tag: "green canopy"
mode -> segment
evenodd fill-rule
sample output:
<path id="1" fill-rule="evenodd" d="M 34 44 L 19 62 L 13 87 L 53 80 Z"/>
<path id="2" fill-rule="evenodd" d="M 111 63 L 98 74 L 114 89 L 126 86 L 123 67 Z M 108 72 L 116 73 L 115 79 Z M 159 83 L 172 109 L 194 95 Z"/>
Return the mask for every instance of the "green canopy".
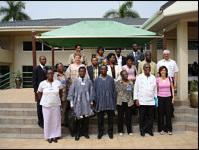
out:
<path id="1" fill-rule="evenodd" d="M 39 36 L 36 36 L 37 39 L 39 39 L 48 45 L 55 47 L 73 47 L 78 43 L 82 45 L 84 47 L 96 47 L 100 46 L 109 47 L 131 47 L 131 44 L 135 42 L 139 44 L 144 44 L 155 38 L 161 38 L 161 36 L 157 36 L 156 33 L 152 32 L 139 28 L 113 21 L 80 21 L 80 22 L 67 26 L 62 27 L 48 32 L 43 33 Z"/>

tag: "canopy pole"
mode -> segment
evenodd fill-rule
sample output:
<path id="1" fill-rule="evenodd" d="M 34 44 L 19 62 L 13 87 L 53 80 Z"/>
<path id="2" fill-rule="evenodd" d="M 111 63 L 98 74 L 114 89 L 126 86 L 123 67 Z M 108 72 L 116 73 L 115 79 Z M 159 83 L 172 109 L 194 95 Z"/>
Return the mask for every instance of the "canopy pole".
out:
<path id="1" fill-rule="evenodd" d="M 36 57 L 36 44 L 35 31 L 32 31 L 32 52 L 33 64 L 33 68 L 35 68 L 37 64 Z"/>
<path id="2" fill-rule="evenodd" d="M 54 47 L 51 48 L 52 56 L 52 69 L 54 69 Z"/>

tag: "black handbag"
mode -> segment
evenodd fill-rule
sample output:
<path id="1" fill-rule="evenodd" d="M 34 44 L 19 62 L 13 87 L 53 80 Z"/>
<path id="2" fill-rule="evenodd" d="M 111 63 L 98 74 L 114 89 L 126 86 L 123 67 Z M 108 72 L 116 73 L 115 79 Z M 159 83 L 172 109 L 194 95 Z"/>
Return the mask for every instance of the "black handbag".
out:
<path id="1" fill-rule="evenodd" d="M 170 86 L 171 98 L 173 98 L 172 87 L 171 85 L 173 84 L 171 81 L 170 77 L 169 76 Z"/>

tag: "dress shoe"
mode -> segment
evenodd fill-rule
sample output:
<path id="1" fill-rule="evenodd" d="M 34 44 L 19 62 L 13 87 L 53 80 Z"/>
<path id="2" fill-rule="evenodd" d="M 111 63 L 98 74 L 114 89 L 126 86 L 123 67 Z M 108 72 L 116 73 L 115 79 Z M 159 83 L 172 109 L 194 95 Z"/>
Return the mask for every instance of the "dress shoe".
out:
<path id="1" fill-rule="evenodd" d="M 144 137 L 145 136 L 145 132 L 143 130 L 142 132 L 141 130 L 140 135 Z"/>
<path id="2" fill-rule="evenodd" d="M 76 137 L 75 135 L 75 139 L 77 142 L 80 138 L 80 136 L 78 134 Z"/>
<path id="3" fill-rule="evenodd" d="M 56 144 L 58 142 L 57 138 L 53 138 L 53 140 Z"/>
<path id="4" fill-rule="evenodd" d="M 46 140 L 50 143 L 52 143 L 53 139 L 52 138 L 50 139 Z"/>
<path id="5" fill-rule="evenodd" d="M 98 139 L 101 139 L 103 135 L 103 133 L 99 133 L 98 135 Z"/>
<path id="6" fill-rule="evenodd" d="M 113 134 L 108 134 L 109 138 L 112 139 L 113 139 Z"/>
<path id="7" fill-rule="evenodd" d="M 43 128 L 45 127 L 41 124 L 38 124 L 40 128 L 44 129 Z"/>
<path id="8" fill-rule="evenodd" d="M 154 135 L 152 131 L 150 131 L 147 133 L 151 136 L 155 136 Z"/>
<path id="9" fill-rule="evenodd" d="M 89 139 L 90 138 L 88 134 L 86 134 L 83 136 L 87 139 Z"/>

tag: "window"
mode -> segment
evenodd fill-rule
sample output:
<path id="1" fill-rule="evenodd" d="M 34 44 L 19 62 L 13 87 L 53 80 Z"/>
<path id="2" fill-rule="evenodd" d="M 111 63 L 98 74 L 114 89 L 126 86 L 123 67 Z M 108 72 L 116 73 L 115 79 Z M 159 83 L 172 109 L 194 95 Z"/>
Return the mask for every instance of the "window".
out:
<path id="1" fill-rule="evenodd" d="M 156 44 L 157 50 L 163 50 L 163 39 L 158 39 Z"/>
<path id="2" fill-rule="evenodd" d="M 32 51 L 32 42 L 30 41 L 24 41 L 23 44 L 23 51 Z M 36 49 L 37 51 L 41 51 L 42 49 L 42 43 L 40 42 L 36 42 Z"/>
<path id="3" fill-rule="evenodd" d="M 50 47 L 44 44 L 43 45 L 43 51 L 50 51 L 52 49 Z"/>
<path id="4" fill-rule="evenodd" d="M 52 49 L 50 47 L 42 43 L 37 41 L 36 44 L 36 51 L 49 51 Z M 32 51 L 32 41 L 23 41 L 23 51 Z"/>
<path id="5" fill-rule="evenodd" d="M 23 50 L 26 51 L 32 51 L 32 42 L 26 41 L 24 41 L 23 44 Z"/>
<path id="6" fill-rule="evenodd" d="M 188 50 L 198 50 L 198 41 L 188 41 Z"/>
<path id="7" fill-rule="evenodd" d="M 31 88 L 32 86 L 32 78 L 33 66 L 24 66 L 22 67 L 23 77 L 23 88 Z"/>
<path id="8" fill-rule="evenodd" d="M 42 49 L 42 43 L 38 42 L 36 42 L 36 49 L 37 51 L 41 51 Z M 32 49 L 31 48 L 31 50 L 32 50 Z"/>

